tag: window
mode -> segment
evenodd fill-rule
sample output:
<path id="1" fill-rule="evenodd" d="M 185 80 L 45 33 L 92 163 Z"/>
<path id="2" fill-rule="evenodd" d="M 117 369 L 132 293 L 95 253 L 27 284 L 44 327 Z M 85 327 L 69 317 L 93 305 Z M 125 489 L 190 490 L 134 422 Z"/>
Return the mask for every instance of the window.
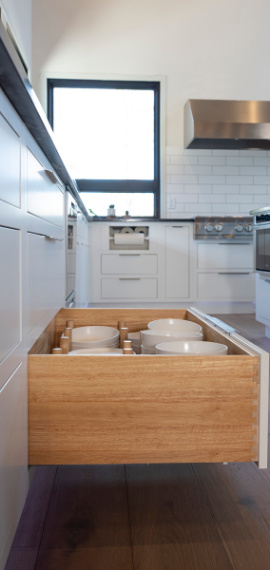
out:
<path id="1" fill-rule="evenodd" d="M 56 141 L 62 156 L 77 184 L 86 207 L 100 216 L 106 216 L 109 205 L 114 204 L 117 215 L 122 216 L 127 209 L 132 216 L 149 216 L 158 217 L 160 208 L 160 88 L 158 82 L 75 80 L 48 79 L 48 116 L 56 137 Z"/>

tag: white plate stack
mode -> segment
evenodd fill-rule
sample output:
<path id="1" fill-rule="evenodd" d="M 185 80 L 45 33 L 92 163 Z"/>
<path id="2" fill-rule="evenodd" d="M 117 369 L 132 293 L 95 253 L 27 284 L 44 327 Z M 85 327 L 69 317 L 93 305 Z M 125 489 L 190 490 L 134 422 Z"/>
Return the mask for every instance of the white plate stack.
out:
<path id="1" fill-rule="evenodd" d="M 115 348 L 119 346 L 119 330 L 115 328 L 111 327 L 103 326 L 88 326 L 84 327 L 80 327 L 72 329 L 72 351 L 78 349 L 109 348 Z"/>

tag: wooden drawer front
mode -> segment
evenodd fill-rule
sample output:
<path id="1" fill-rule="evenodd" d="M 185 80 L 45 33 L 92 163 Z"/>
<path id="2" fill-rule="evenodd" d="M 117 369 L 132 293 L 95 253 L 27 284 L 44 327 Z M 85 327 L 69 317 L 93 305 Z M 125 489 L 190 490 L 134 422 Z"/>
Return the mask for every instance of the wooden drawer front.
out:
<path id="1" fill-rule="evenodd" d="M 255 275 L 251 273 L 250 274 L 228 273 L 199 273 L 197 277 L 197 284 L 198 298 L 203 299 L 220 299 L 231 300 L 236 299 L 238 300 L 255 299 Z"/>
<path id="2" fill-rule="evenodd" d="M 47 311 L 53 309 L 57 310 L 61 307 L 64 301 L 64 242 L 58 239 L 49 239 L 42 235 L 27 233 L 27 240 L 28 260 L 27 269 L 28 273 L 27 277 L 28 307 L 28 332 L 45 317 Z"/>
<path id="3" fill-rule="evenodd" d="M 4 200 L 9 203 L 18 207 L 20 207 L 21 199 L 21 192 L 20 188 L 21 178 L 20 173 L 21 151 L 21 147 L 20 138 L 5 119 L 0 112 L 0 199 Z"/>
<path id="4" fill-rule="evenodd" d="M 152 254 L 148 255 L 144 254 L 138 254 L 127 253 L 123 254 L 114 255 L 106 254 L 102 254 L 101 259 L 101 268 L 102 274 L 115 274 L 132 275 L 143 274 L 141 275 L 150 274 L 157 274 L 158 266 L 158 258 L 156 254 Z"/>
<path id="5" fill-rule="evenodd" d="M 62 227 L 64 223 L 64 195 L 57 184 L 50 180 L 44 168 L 41 164 L 28 149 L 28 157 L 27 196 L 27 211 L 32 214 L 48 221 Z"/>
<path id="6" fill-rule="evenodd" d="M 252 244 L 221 243 L 200 243 L 198 246 L 198 269 L 253 269 L 253 248 Z"/>
<path id="7" fill-rule="evenodd" d="M 9 353 L 21 340 L 21 269 L 20 265 L 21 261 L 21 240 L 20 231 L 17 230 L 0 227 L 0 242 L 2 246 L 0 249 L 0 262 L 1 272 L 0 281 L 1 285 L 0 306 L 0 361 L 2 361 Z"/>
<path id="8" fill-rule="evenodd" d="M 103 299 L 155 299 L 157 298 L 158 290 L 157 279 L 153 278 L 111 278 L 105 279 L 101 279 L 101 295 Z"/>

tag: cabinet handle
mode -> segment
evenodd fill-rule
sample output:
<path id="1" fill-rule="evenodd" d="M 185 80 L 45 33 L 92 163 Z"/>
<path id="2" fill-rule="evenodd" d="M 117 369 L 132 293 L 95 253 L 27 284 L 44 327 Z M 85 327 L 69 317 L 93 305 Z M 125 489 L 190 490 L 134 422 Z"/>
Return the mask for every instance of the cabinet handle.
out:
<path id="1" fill-rule="evenodd" d="M 174 225 L 170 227 L 175 228 L 182 228 L 185 226 L 180 225 L 182 226 L 176 226 Z"/>
<path id="2" fill-rule="evenodd" d="M 45 239 L 51 241 L 63 241 L 63 238 L 55 238 L 55 237 L 43 234 L 36 234 L 38 235 L 42 235 L 40 236 L 44 235 Z"/>
<path id="3" fill-rule="evenodd" d="M 119 280 L 133 280 L 131 281 L 137 280 L 135 281 L 140 280 L 140 278 L 126 277 L 122 277 L 124 278 L 119 278 Z"/>
<path id="4" fill-rule="evenodd" d="M 248 275 L 252 273 L 249 272 L 218 272 L 219 275 Z"/>
<path id="5" fill-rule="evenodd" d="M 250 245 L 253 243 L 251 242 L 237 242 L 227 241 L 229 242 L 224 242 L 220 243 L 219 241 L 219 245 L 227 245 L 225 246 L 230 245 L 234 246 L 237 245 Z"/>
<path id="6" fill-rule="evenodd" d="M 142 254 L 134 253 L 135 254 L 131 253 L 120 253 L 119 256 L 129 256 L 136 257 L 134 256 L 139 256 Z"/>
<path id="7" fill-rule="evenodd" d="M 55 183 L 59 183 L 59 181 L 55 174 L 54 173 L 54 172 L 48 169 L 44 169 L 44 171 L 47 176 L 51 182 Z"/>

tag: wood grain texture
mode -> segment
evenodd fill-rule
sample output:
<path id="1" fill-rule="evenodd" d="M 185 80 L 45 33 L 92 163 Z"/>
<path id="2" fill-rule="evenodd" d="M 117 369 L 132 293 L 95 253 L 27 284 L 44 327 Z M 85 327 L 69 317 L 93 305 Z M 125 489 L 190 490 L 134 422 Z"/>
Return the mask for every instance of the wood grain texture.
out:
<path id="1" fill-rule="evenodd" d="M 36 566 L 37 570 L 49 570 L 64 568 L 72 570 L 76 568 L 82 570 L 92 568 L 100 570 L 107 568 L 118 570 L 132 570 L 130 535 L 126 491 L 125 473 L 124 466 L 100 466 L 77 467 L 59 467 L 56 478 L 51 501 Z"/>
<path id="2" fill-rule="evenodd" d="M 56 345 L 56 316 L 52 320 L 37 340 L 31 348 L 28 354 L 50 354 L 52 350 Z"/>
<path id="3" fill-rule="evenodd" d="M 223 544 L 209 506 L 195 475 L 191 465 L 134 465 L 127 467 L 127 484 L 134 566 L 138 570 L 157 570 L 170 569 L 199 570 L 232 570 L 232 566 Z"/>
<path id="4" fill-rule="evenodd" d="M 245 356 L 189 357 L 165 356 L 137 356 L 127 359 L 118 355 L 112 358 L 100 356 L 60 356 L 30 355 L 29 360 L 29 464 L 166 462 L 213 461 L 249 461 L 256 458 L 256 396 L 254 389 L 254 363 L 257 357 Z"/>
<path id="5" fill-rule="evenodd" d="M 225 466 L 217 465 L 194 465 L 195 471 L 219 530 L 220 536 L 230 559 L 237 570 L 270 569 L 270 513 L 269 482 L 263 471 L 258 469 L 252 464 L 236 464 Z"/>

